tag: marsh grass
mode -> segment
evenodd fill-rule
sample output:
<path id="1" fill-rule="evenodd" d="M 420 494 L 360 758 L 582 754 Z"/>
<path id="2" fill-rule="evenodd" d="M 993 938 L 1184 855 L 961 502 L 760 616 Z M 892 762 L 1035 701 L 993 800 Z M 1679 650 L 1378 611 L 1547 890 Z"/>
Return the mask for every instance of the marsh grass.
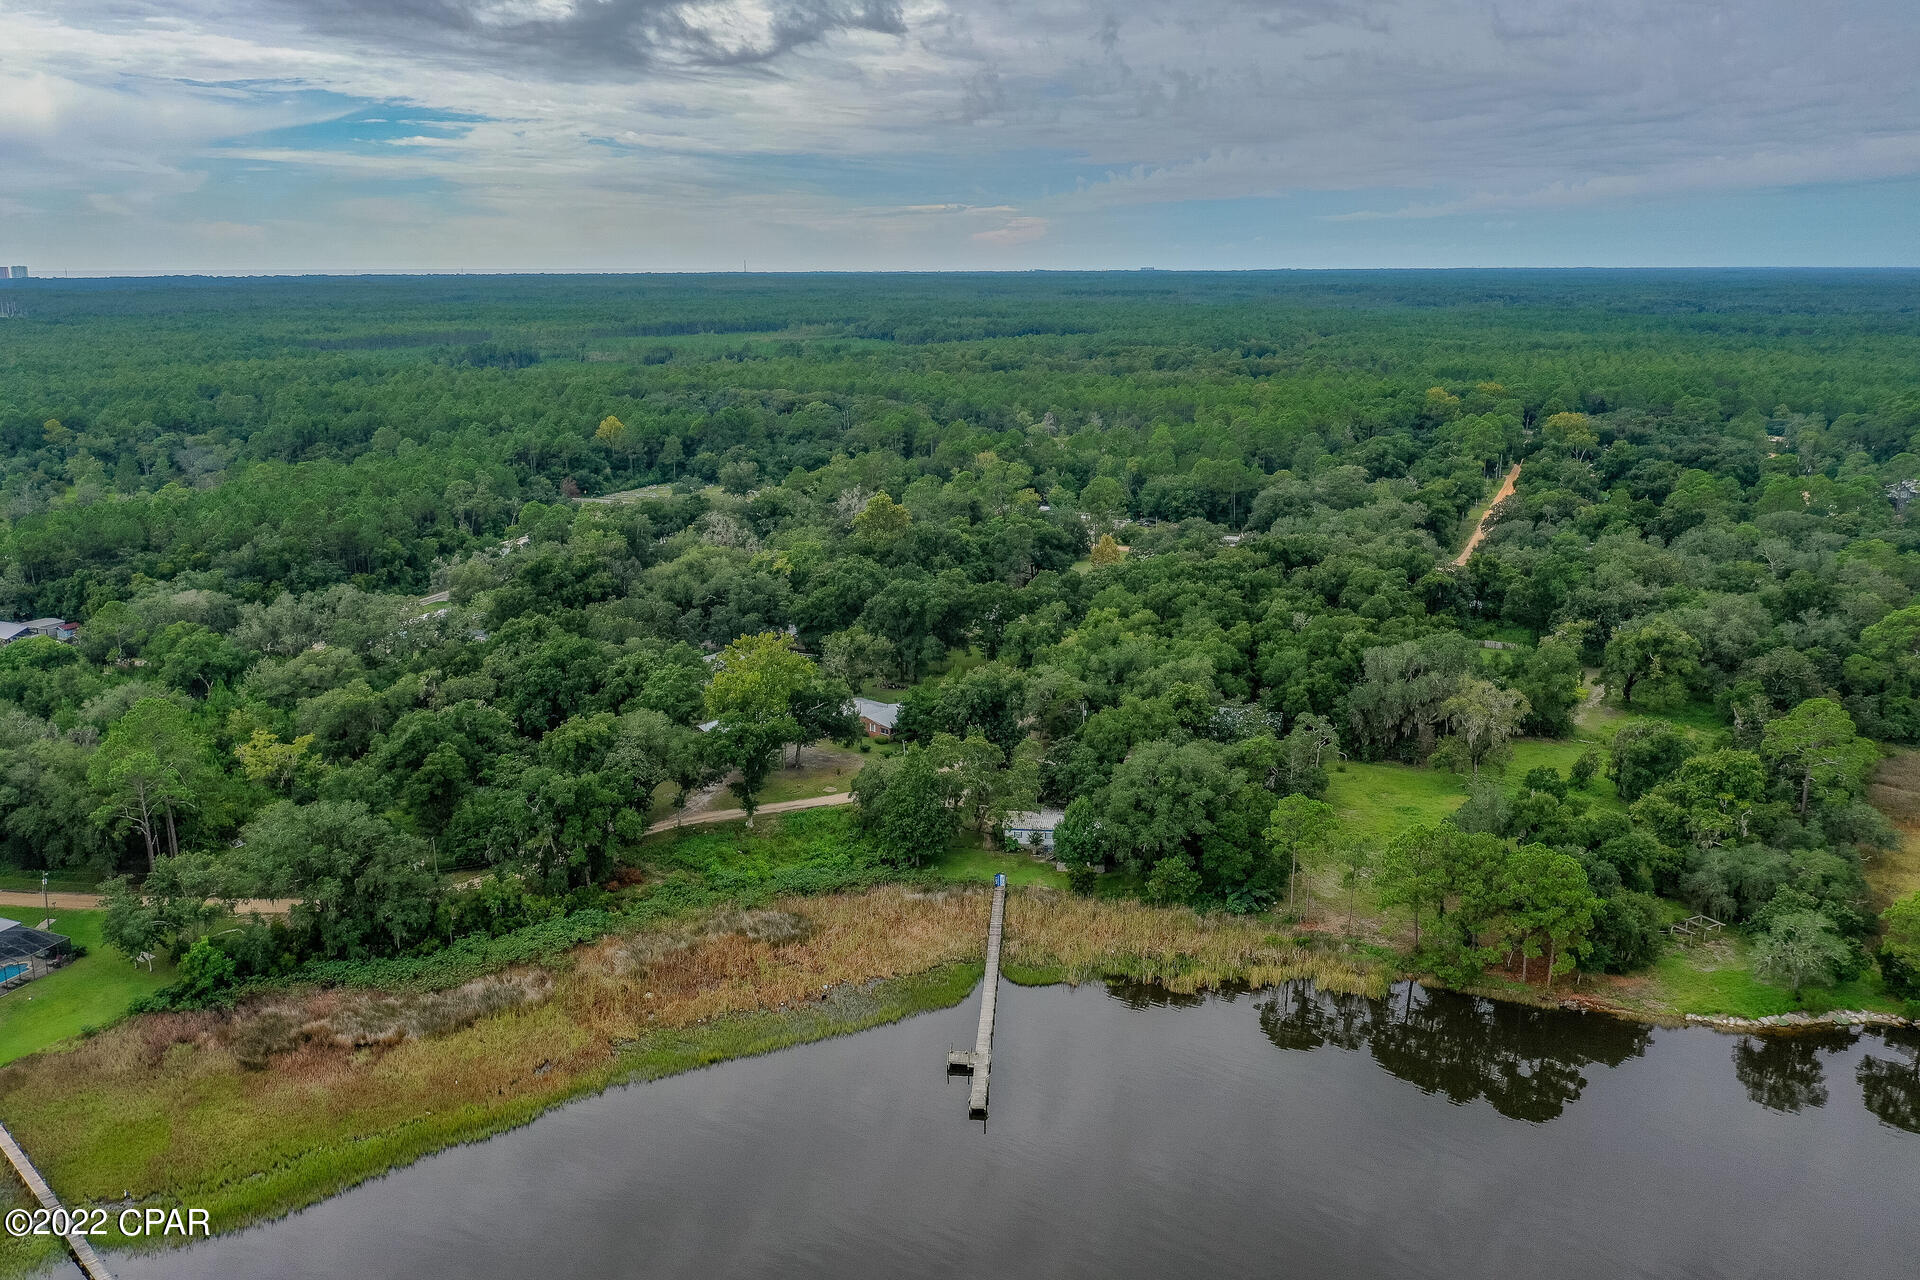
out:
<path id="1" fill-rule="evenodd" d="M 1388 971 L 1283 937 L 1264 919 L 1223 915 L 1200 916 L 1189 910 L 1037 891 L 1023 894 L 1008 904 L 1005 964 L 1010 973 L 1031 977 L 1056 974 L 1073 981 L 1112 977 L 1159 984 L 1181 995 L 1238 985 L 1261 987 L 1307 977 L 1328 990 L 1373 995 L 1385 993 Z"/>
<path id="2" fill-rule="evenodd" d="M 0 1274 L 13 1275 L 35 1274 L 44 1271 L 55 1274 L 53 1264 L 64 1255 L 64 1246 L 57 1237 L 45 1236 L 16 1237 L 0 1231 Z M 14 1175 L 10 1167 L 0 1168 L 0 1216 L 15 1209 L 35 1209 L 38 1204 Z"/>
<path id="3" fill-rule="evenodd" d="M 208 1208 L 219 1231 L 290 1211 L 449 1145 L 483 1138 L 526 1122 L 561 1102 L 626 1080 L 645 1079 L 871 1026 L 962 1000 L 978 981 L 989 899 L 986 889 L 890 885 L 865 892 L 785 899 L 749 911 L 731 907 L 582 946 L 543 964 L 514 966 L 441 992 L 335 989 L 272 993 L 229 1012 L 144 1014 L 60 1052 L 44 1053 L 0 1069 L 0 1114 L 69 1204 L 121 1201 Z M 1333 990 L 1383 991 L 1386 969 L 1357 966 L 1279 935 L 1259 921 L 1023 889 L 1008 904 L 1006 973 L 1017 982 L 1109 978 L 1160 982 L 1179 992 L 1309 977 Z"/>

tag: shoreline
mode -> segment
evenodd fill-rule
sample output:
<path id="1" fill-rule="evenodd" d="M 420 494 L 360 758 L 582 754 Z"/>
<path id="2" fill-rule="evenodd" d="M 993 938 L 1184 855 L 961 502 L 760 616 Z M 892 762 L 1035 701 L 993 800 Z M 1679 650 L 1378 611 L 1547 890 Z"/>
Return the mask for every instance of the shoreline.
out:
<path id="1" fill-rule="evenodd" d="M 518 1128 L 565 1104 L 615 1088 L 861 1031 L 960 1003 L 981 981 L 978 889 L 928 893 L 890 885 L 871 891 L 786 900 L 773 912 L 727 912 L 580 946 L 543 964 L 501 971 L 485 981 L 544 981 L 540 1001 L 489 1010 L 445 1035 L 425 1035 L 387 1047 L 281 1048 L 251 1067 L 236 1066 L 232 1046 L 286 1000 L 305 1000 L 308 1015 L 348 1000 L 404 1000 L 385 992 L 273 993 L 227 1014 L 141 1015 L 87 1040 L 0 1069 L 0 1111 L 69 1203 L 207 1208 L 222 1235 L 284 1216 L 436 1153 Z M 1261 990 L 1296 980 L 1375 996 L 1402 979 L 1445 990 L 1429 978 L 1388 969 L 1378 957 L 1295 946 L 1259 922 L 1029 891 L 1014 898 L 1003 977 L 1029 987 L 1097 981 L 1150 982 L 1184 994 L 1241 987 Z M 1853 1025 L 1910 1027 L 1912 1020 L 1894 1014 L 1845 1010 L 1754 1019 L 1702 1014 L 1660 1015 L 1589 997 L 1468 986 L 1461 994 L 1671 1027 L 1698 1026 L 1728 1034 L 1777 1034 Z M 862 957 L 867 973 L 819 958 L 801 984 L 781 968 L 787 948 L 819 950 L 872 923 L 868 914 L 907 922 L 887 957 Z M 228 1128 L 229 1151 L 185 1174 L 155 1174 L 175 1157 L 174 1125 Z M 275 1107 L 282 1096 L 341 1111 L 309 1144 L 289 1145 Z M 597 1039 L 587 1029 L 608 996 L 648 1012 L 624 1014 L 636 1033 Z M 0 1241 L 0 1276 L 31 1275 L 48 1257 L 28 1242 Z M 111 1149 L 126 1124 L 166 1127 L 170 1137 L 128 1153 Z M 175 1098 L 161 1079 L 174 1068 L 186 1079 L 221 1082 L 203 1097 Z M 753 938 L 773 918 L 811 922 L 784 938 Z M 508 1068 L 461 1095 L 459 1072 L 481 1073 L 505 1060 Z M 133 1098 L 101 1082 L 118 1063 L 136 1085 Z M 118 1253 L 169 1246 L 163 1242 L 103 1240 Z M 151 1058 L 128 1068 L 120 1061 L 144 1045 Z M 676 965 L 696 976 L 675 993 Z M 298 1088 L 277 1078 L 318 1075 Z M 584 1051 L 567 1055 L 569 1032 Z"/>
<path id="2" fill-rule="evenodd" d="M 725 910 L 635 936 L 601 938 L 545 963 L 501 971 L 447 992 L 409 995 L 339 989 L 268 993 L 232 1011 L 138 1015 L 92 1037 L 0 1067 L 0 1114 L 69 1205 L 207 1208 L 220 1235 L 289 1214 L 437 1152 L 515 1129 L 564 1104 L 608 1089 L 875 1027 L 963 1001 L 981 980 L 986 894 L 976 889 L 926 892 L 894 884 L 865 892 L 785 900 L 764 911 Z M 1255 921 L 1037 892 L 1019 895 L 1005 975 L 1022 986 L 1120 977 L 1193 993 L 1235 983 L 1266 987 L 1294 978 L 1376 995 L 1392 980 L 1382 966 L 1299 948 Z M 403 1018 L 465 999 L 483 1010 L 451 1030 L 338 1042 L 326 1039 L 327 1019 L 363 1024 L 373 1010 Z M 46 1258 L 28 1241 L 0 1240 L 0 1276 L 30 1275 Z M 114 1253 L 169 1247 L 166 1242 L 100 1239 Z M 488 1004 L 473 992 L 509 991 L 517 1002 Z"/>

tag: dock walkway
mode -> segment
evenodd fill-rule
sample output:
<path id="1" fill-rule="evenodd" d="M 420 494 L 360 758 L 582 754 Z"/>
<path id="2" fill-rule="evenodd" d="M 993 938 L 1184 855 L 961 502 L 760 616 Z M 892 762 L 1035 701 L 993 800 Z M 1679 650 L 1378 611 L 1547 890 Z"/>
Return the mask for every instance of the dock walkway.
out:
<path id="1" fill-rule="evenodd" d="M 46 1211 L 58 1211 L 63 1208 L 52 1190 L 5 1127 L 0 1125 L 0 1149 L 23 1183 Z M 64 1238 L 74 1259 L 89 1280 L 113 1280 L 112 1276 L 86 1236 L 70 1233 Z"/>
<path id="2" fill-rule="evenodd" d="M 1003 876 L 997 876 L 991 906 L 980 1014 L 974 1050 L 949 1052 L 948 1067 L 969 1071 L 972 1075 L 969 1103 L 969 1115 L 985 1116 L 987 1112 L 991 1054 L 1003 927 L 1006 887 Z"/>

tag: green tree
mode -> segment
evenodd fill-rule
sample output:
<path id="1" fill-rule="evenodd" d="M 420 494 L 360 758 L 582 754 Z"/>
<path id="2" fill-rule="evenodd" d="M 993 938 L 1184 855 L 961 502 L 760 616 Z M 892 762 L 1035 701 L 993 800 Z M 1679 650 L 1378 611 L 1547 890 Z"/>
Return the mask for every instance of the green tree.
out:
<path id="1" fill-rule="evenodd" d="M 1491 953 L 1479 942 L 1478 934 L 1496 925 L 1508 902 L 1506 867 L 1509 853 L 1505 842 L 1490 833 L 1466 832 L 1449 823 L 1405 829 L 1389 842 L 1377 877 L 1383 905 L 1405 905 L 1413 916 L 1416 950 L 1423 950 L 1437 972 L 1450 980 L 1467 981 L 1479 972 Z M 1422 946 L 1420 920 L 1423 913 L 1430 913 L 1435 921 Z"/>
<path id="2" fill-rule="evenodd" d="M 1339 739 L 1332 723 L 1324 717 L 1308 712 L 1298 717 L 1282 742 L 1283 775 L 1278 781 L 1277 790 L 1323 798 L 1329 784 L 1325 763 L 1328 757 L 1338 755 Z"/>
<path id="3" fill-rule="evenodd" d="M 1503 868 L 1506 928 L 1522 953 L 1523 981 L 1527 980 L 1527 960 L 1544 946 L 1547 963 L 1547 988 L 1556 975 L 1570 971 L 1581 953 L 1601 902 L 1591 891 L 1586 872 L 1577 859 L 1540 845 L 1523 845 L 1506 858 Z"/>
<path id="4" fill-rule="evenodd" d="M 162 861 L 137 886 L 129 876 L 116 877 L 103 885 L 106 916 L 101 930 L 105 940 L 132 960 L 144 954 L 172 953 L 177 959 L 189 944 L 229 912 L 231 904 L 244 894 L 246 881 L 231 864 L 207 853 L 188 852 Z"/>
<path id="5" fill-rule="evenodd" d="M 261 896 L 294 899 L 289 923 L 311 954 L 345 958 L 396 953 L 412 947 L 429 934 L 439 890 L 419 845 L 358 801 L 322 801 L 304 806 L 281 800 L 261 812 L 245 829 L 237 855 L 250 891 Z"/>
<path id="6" fill-rule="evenodd" d="M 1615 734 L 1609 748 L 1609 771 L 1621 799 L 1631 803 L 1673 775 L 1694 749 L 1685 733 L 1671 725 L 1653 721 L 1623 725 Z"/>
<path id="7" fill-rule="evenodd" d="M 277 735 L 266 729 L 255 729 L 247 741 L 235 747 L 234 752 L 244 774 L 249 780 L 282 792 L 291 792 L 297 786 L 313 782 L 326 766 L 313 751 L 314 734 L 301 735 L 288 742 L 281 742 Z"/>
<path id="8" fill-rule="evenodd" d="M 1837 703 L 1824 697 L 1803 701 L 1792 713 L 1769 722 L 1763 733 L 1760 755 L 1774 775 L 1788 784 L 1797 795 L 1796 810 L 1804 818 L 1815 799 L 1823 804 L 1857 795 L 1879 754 L 1873 743 L 1858 737 L 1852 717 Z"/>
<path id="9" fill-rule="evenodd" d="M 950 803 L 952 782 L 940 772 L 933 750 L 911 745 L 893 757 L 872 759 L 856 776 L 852 789 L 859 811 L 860 828 L 891 864 L 917 867 L 945 850 L 960 826 L 960 812 Z"/>
<path id="10" fill-rule="evenodd" d="M 1543 439 L 1552 446 L 1563 449 L 1577 459 L 1585 460 L 1597 445 L 1598 439 L 1587 414 L 1575 412 L 1561 412 L 1549 416 L 1544 422 L 1541 429 Z"/>
<path id="11" fill-rule="evenodd" d="M 1437 731 L 1448 715 L 1444 709 L 1474 668 L 1476 646 L 1458 633 L 1448 632 L 1365 650 L 1360 679 L 1347 694 L 1347 702 L 1355 749 L 1368 759 L 1380 758 L 1398 750 L 1410 749 L 1415 759 L 1424 760 L 1433 750 Z"/>
<path id="12" fill-rule="evenodd" d="M 1787 986 L 1798 1000 L 1805 986 L 1830 986 L 1852 958 L 1852 950 L 1828 918 L 1817 911 L 1804 910 L 1779 915 L 1759 941 L 1754 953 L 1754 970 L 1764 980 Z"/>
<path id="13" fill-rule="evenodd" d="M 895 502 L 886 493 L 878 493 L 868 500 L 864 507 L 853 519 L 854 535 L 868 544 L 883 548 L 890 547 L 904 537 L 913 524 L 912 515 L 906 507 Z"/>
<path id="14" fill-rule="evenodd" d="M 182 1002 L 192 1007 L 220 1007 L 231 1003 L 236 971 L 235 961 L 213 945 L 208 937 L 200 937 L 194 941 L 179 962 L 174 988 Z"/>
<path id="15" fill-rule="evenodd" d="M 1525 696 L 1478 678 L 1468 678 L 1461 683 L 1457 692 L 1443 703 L 1440 709 L 1452 733 L 1435 754 L 1435 762 L 1455 769 L 1464 764 L 1475 778 L 1482 764 L 1492 765 L 1503 758 L 1511 738 L 1517 734 L 1529 710 Z"/>
<path id="16" fill-rule="evenodd" d="M 1027 811 L 1039 803 L 1041 743 L 1030 738 L 1020 742 L 1009 756 L 977 730 L 962 739 L 949 734 L 936 735 L 932 749 L 942 771 L 949 776 L 951 802 L 980 834 L 983 844 L 991 844 L 992 833 L 1012 814 Z"/>
<path id="17" fill-rule="evenodd" d="M 1407 906 L 1411 917 L 1416 951 L 1420 947 L 1422 914 L 1426 912 L 1443 913 L 1449 880 L 1446 862 L 1448 831 L 1442 827 L 1416 826 L 1399 831 L 1388 843 L 1382 856 L 1377 876 L 1382 906 Z"/>
<path id="18" fill-rule="evenodd" d="M 594 771 L 575 773 L 543 765 L 523 769 L 512 781 L 512 794 L 518 805 L 515 824 L 521 852 L 536 880 L 560 892 L 599 883 L 612 873 L 621 846 L 642 836 L 645 823 L 615 775 Z"/>
<path id="19" fill-rule="evenodd" d="M 1202 877 L 1185 854 L 1173 854 L 1155 862 L 1144 887 L 1145 895 L 1149 902 L 1161 906 L 1191 905 L 1197 901 L 1202 891 Z"/>
<path id="20" fill-rule="evenodd" d="M 1549 636 L 1517 661 L 1507 679 L 1507 684 L 1524 698 L 1527 709 L 1521 728 L 1522 733 L 1532 736 L 1560 738 L 1570 736 L 1574 730 L 1573 710 L 1579 701 L 1581 670 L 1578 650 L 1574 645 Z"/>
<path id="21" fill-rule="evenodd" d="M 1633 804 L 1633 818 L 1653 830 L 1667 844 L 1680 847 L 1690 843 L 1702 849 L 1755 839 L 1765 788 L 1765 776 L 1759 759 L 1753 752 L 1722 750 L 1688 758 L 1675 774 Z"/>
<path id="22" fill-rule="evenodd" d="M 1631 707 L 1634 690 L 1644 683 L 1654 688 L 1662 698 L 1672 698 L 1684 692 L 1686 682 L 1699 671 L 1700 641 L 1665 618 L 1654 617 L 1631 623 L 1615 632 L 1605 648 L 1604 665 L 1607 681 L 1620 691 L 1623 704 Z"/>
<path id="23" fill-rule="evenodd" d="M 713 732 L 719 758 L 741 774 L 736 788 L 751 827 L 758 796 L 786 744 L 802 741 L 803 729 L 794 713 L 794 699 L 816 683 L 814 664 L 795 650 L 791 637 L 773 632 L 741 636 L 721 652 L 717 669 L 705 692 L 706 713 L 717 722 Z"/>
<path id="24" fill-rule="evenodd" d="M 1126 487 L 1112 476 L 1096 476 L 1087 483 L 1080 496 L 1080 506 L 1097 520 L 1110 524 L 1125 515 L 1128 507 L 1129 497 Z"/>
<path id="25" fill-rule="evenodd" d="M 252 656 L 224 637 L 197 623 L 181 621 L 164 628 L 147 643 L 145 650 L 146 659 L 164 684 L 204 697 L 211 693 L 214 686 L 236 679 L 250 664 Z"/>
<path id="26" fill-rule="evenodd" d="M 827 674 L 843 681 L 850 687 L 856 690 L 868 680 L 881 677 L 895 669 L 899 660 L 891 642 L 856 624 L 826 637 L 822 647 L 822 667 Z"/>
<path id="27" fill-rule="evenodd" d="M 598 425 L 593 437 L 611 450 L 625 455 L 631 473 L 637 440 L 636 433 L 616 416 L 608 415 Z"/>
<path id="28" fill-rule="evenodd" d="M 1909 998 L 1920 997 L 1920 890 L 1891 903 L 1881 917 L 1881 946 L 1879 960 L 1888 988 Z"/>
<path id="29" fill-rule="evenodd" d="M 1276 857 L 1288 866 L 1288 906 L 1291 911 L 1297 903 L 1297 883 L 1302 863 L 1312 864 L 1326 851 L 1336 826 L 1336 816 L 1332 806 L 1296 793 L 1282 797 L 1273 807 L 1266 830 L 1266 837 Z"/>
<path id="30" fill-rule="evenodd" d="M 1339 870 L 1341 887 L 1345 891 L 1347 911 L 1346 928 L 1348 935 L 1353 935 L 1358 891 L 1361 885 L 1374 877 L 1380 862 L 1380 852 L 1371 841 L 1351 833 L 1337 834 L 1331 843 L 1333 865 Z"/>
<path id="31" fill-rule="evenodd" d="M 175 812 L 195 806 L 205 773 L 203 742 L 194 731 L 186 710 L 168 699 L 149 697 L 136 702 L 108 731 L 89 766 L 88 779 L 99 800 L 93 819 L 116 830 L 133 830 L 142 837 L 150 871 L 157 866 L 162 840 L 169 857 L 180 853 Z"/>

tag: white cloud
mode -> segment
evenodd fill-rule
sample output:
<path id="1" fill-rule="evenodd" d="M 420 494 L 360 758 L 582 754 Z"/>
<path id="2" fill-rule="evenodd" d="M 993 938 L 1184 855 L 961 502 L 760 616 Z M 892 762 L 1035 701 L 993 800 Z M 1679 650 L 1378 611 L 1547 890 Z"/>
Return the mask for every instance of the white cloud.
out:
<path id="1" fill-rule="evenodd" d="M 1046 218 L 1028 216 L 1009 218 L 1004 224 L 998 227 L 973 233 L 971 239 L 977 242 L 1005 246 L 1025 244 L 1043 238 L 1047 233 L 1049 224 Z"/>
<path id="2" fill-rule="evenodd" d="M 444 253 L 490 258 L 520 245 L 591 245 L 609 227 L 623 228 L 637 265 L 699 265 L 684 254 L 734 261 L 742 237 L 789 265 L 952 263 L 956 245 L 992 263 L 1013 246 L 1085 241 L 1063 233 L 1132 206 L 1315 193 L 1351 193 L 1353 224 L 1541 213 L 1581 205 L 1920 175 L 1920 30 L 1910 0 L 1851 0 L 1842 14 L 1798 0 L 1366 0 L 1023 0 L 1022 4 L 924 0 L 68 0 L 12 0 L 0 84 L 0 160 L 31 237 L 52 247 L 89 236 L 64 192 L 108 216 L 153 219 L 156 244 L 200 221 L 266 225 L 266 252 L 303 242 L 270 218 L 210 209 L 209 175 L 263 166 L 259 184 L 311 182 L 337 212 L 325 251 L 399 262 Z M 367 124 L 480 117 L 443 138 L 427 131 L 372 147 L 270 135 L 344 114 L 344 104 L 391 103 Z"/>

